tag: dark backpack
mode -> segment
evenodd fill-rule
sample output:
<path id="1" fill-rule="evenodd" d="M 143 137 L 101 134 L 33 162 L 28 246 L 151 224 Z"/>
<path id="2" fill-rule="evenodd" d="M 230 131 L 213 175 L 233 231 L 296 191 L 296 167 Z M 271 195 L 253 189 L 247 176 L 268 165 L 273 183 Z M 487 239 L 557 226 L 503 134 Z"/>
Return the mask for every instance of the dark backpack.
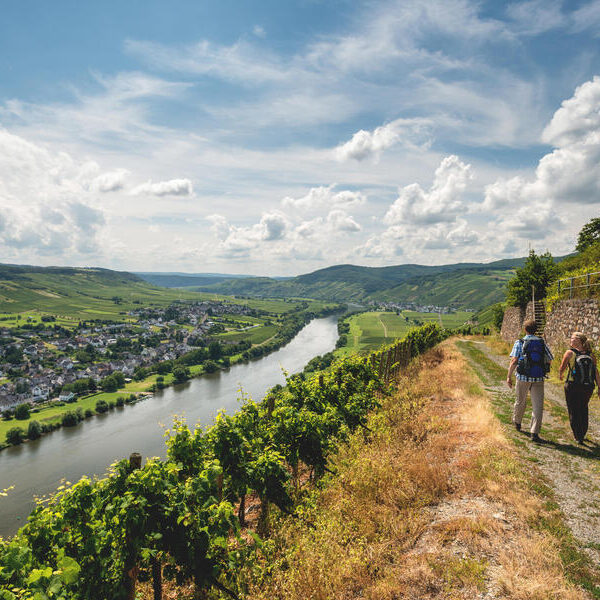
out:
<path id="1" fill-rule="evenodd" d="M 569 370 L 567 381 L 570 381 L 590 387 L 593 389 L 595 385 L 595 374 L 596 368 L 592 358 L 588 353 L 578 351 L 573 348 L 570 349 L 575 353 L 575 358 L 573 366 Z"/>
<path id="2" fill-rule="evenodd" d="M 522 355 L 519 360 L 517 367 L 517 373 L 521 375 L 533 378 L 543 378 L 549 371 L 549 364 L 546 360 L 545 344 L 543 339 L 538 337 L 535 337 L 527 339 L 523 338 L 523 342 Z"/>

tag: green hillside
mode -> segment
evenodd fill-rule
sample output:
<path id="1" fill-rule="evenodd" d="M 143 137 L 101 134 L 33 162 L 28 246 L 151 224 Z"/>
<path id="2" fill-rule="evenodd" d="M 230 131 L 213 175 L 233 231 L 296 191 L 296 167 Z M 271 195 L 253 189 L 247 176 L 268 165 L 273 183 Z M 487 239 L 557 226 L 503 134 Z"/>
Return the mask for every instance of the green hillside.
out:
<path id="1" fill-rule="evenodd" d="M 444 273 L 424 277 L 414 278 L 396 287 L 371 295 L 371 298 L 392 301 L 400 298 L 405 301 L 446 306 L 456 306 L 472 308 L 481 308 L 502 300 L 505 294 L 505 287 L 513 272 L 512 270 L 480 269 L 470 269 Z"/>
<path id="2" fill-rule="evenodd" d="M 266 297 L 300 297 L 342 301 L 362 302 L 372 300 L 411 302 L 478 309 L 503 299 L 505 285 L 515 268 L 523 264 L 524 257 L 486 264 L 478 263 L 464 263 L 436 266 L 426 266 L 413 264 L 376 268 L 347 265 L 338 265 L 282 281 L 264 277 L 260 278 L 232 279 L 208 285 L 187 288 L 201 291 L 212 291 L 217 293 Z"/>
<path id="3" fill-rule="evenodd" d="M 157 287 L 143 281 L 133 274 L 96 268 L 36 267 L 13 265 L 0 265 L 0 313 L 21 313 L 31 311 L 59 315 L 76 319 L 104 319 L 123 320 L 127 312 L 140 304 L 149 305 L 167 305 L 178 299 L 201 299 L 197 293 Z"/>

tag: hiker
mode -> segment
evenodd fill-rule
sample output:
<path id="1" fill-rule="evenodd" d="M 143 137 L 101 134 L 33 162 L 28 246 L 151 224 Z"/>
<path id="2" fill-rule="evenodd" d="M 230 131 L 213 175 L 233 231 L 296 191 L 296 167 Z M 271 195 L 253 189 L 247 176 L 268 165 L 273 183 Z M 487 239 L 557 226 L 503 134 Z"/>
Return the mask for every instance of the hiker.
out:
<path id="1" fill-rule="evenodd" d="M 579 444 L 583 444 L 588 427 L 588 404 L 594 389 L 594 385 L 598 386 L 598 395 L 600 399 L 600 377 L 590 343 L 586 336 L 581 332 L 574 332 L 570 339 L 570 347 L 564 354 L 559 370 L 559 378 L 562 382 L 564 372 L 568 369 L 567 377 L 564 387 L 571 428 L 575 439 Z"/>
<path id="2" fill-rule="evenodd" d="M 516 369 L 516 399 L 514 404 L 512 421 L 517 431 L 521 431 L 521 422 L 525 410 L 528 391 L 531 395 L 532 415 L 530 431 L 532 441 L 541 442 L 539 435 L 541 428 L 543 412 L 544 390 L 544 380 L 550 366 L 553 356 L 545 342 L 541 337 L 535 335 L 537 328 L 537 323 L 533 320 L 528 320 L 523 324 L 526 334 L 524 338 L 516 340 L 510 355 L 511 359 L 506 380 L 508 387 L 513 388 L 512 376 Z"/>

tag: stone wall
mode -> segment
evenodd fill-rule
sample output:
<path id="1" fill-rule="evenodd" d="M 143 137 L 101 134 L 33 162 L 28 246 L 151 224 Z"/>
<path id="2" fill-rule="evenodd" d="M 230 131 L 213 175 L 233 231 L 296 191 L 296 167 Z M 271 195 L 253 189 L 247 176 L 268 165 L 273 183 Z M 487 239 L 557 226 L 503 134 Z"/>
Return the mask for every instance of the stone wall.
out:
<path id="1" fill-rule="evenodd" d="M 551 347 L 567 347 L 571 332 L 580 331 L 587 335 L 592 341 L 594 346 L 598 349 L 600 342 L 600 307 L 597 299 L 571 299 L 557 302 L 552 312 L 547 315 L 547 319 L 544 336 Z"/>
<path id="2" fill-rule="evenodd" d="M 526 309 L 518 307 L 507 307 L 505 311 L 501 331 L 501 335 L 502 339 L 510 343 L 514 342 L 521 335 L 522 325 L 525 319 Z"/>
<path id="3" fill-rule="evenodd" d="M 581 331 L 589 337 L 596 348 L 600 348 L 600 306 L 597 299 L 571 299 L 558 301 L 554 307 L 552 312 L 547 314 L 544 332 L 544 337 L 551 348 L 563 348 L 567 346 L 570 335 L 573 331 Z M 505 312 L 501 330 L 502 339 L 511 343 L 523 334 L 522 325 L 525 320 L 533 318 L 533 304 L 531 301 L 526 308 L 508 307 Z"/>

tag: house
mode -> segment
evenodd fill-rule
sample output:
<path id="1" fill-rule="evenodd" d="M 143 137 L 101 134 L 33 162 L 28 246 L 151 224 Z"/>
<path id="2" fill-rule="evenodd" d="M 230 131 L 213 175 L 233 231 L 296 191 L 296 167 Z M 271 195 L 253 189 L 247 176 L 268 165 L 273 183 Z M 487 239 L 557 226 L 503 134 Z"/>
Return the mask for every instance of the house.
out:
<path id="1" fill-rule="evenodd" d="M 43 400 L 47 400 L 49 395 L 49 388 L 46 386 L 40 385 L 36 385 L 32 387 L 32 398 L 34 402 L 38 402 Z"/>
<path id="2" fill-rule="evenodd" d="M 75 399 L 75 395 L 71 392 L 64 392 L 59 395 L 59 400 L 63 402 L 69 402 Z"/>

